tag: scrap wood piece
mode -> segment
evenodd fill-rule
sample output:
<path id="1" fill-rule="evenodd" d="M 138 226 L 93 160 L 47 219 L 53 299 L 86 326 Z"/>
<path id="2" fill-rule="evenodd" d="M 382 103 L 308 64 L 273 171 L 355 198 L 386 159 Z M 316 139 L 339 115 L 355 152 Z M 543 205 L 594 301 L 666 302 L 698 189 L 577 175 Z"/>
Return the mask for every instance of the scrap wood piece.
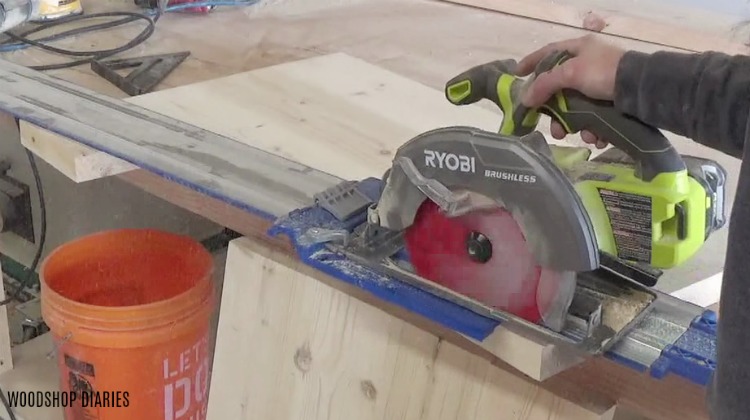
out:
<path id="1" fill-rule="evenodd" d="M 519 16 L 599 32 L 630 39 L 639 40 L 689 51 L 701 52 L 714 50 L 732 54 L 747 54 L 750 50 L 744 41 L 737 40 L 732 28 L 741 22 L 738 16 L 720 14 L 710 10 L 703 10 L 689 6 L 666 6 L 656 3 L 651 5 L 646 2 L 638 2 L 640 10 L 631 6 L 623 7 L 623 2 L 610 1 L 608 6 L 603 7 L 602 2 L 592 2 L 585 0 L 439 0 L 446 2 Z M 679 12 L 671 12 L 679 7 Z"/>
<path id="2" fill-rule="evenodd" d="M 496 360 L 484 349 L 409 312 L 374 298 L 360 289 L 340 282 L 296 260 L 292 251 L 265 245 L 262 241 L 241 238 L 231 242 L 227 261 L 216 353 L 209 418 L 316 418 L 323 416 L 350 418 L 353 410 L 361 410 L 357 418 L 405 418 L 409 419 L 458 418 L 494 419 L 507 412 L 502 409 L 526 402 L 527 418 L 568 418 L 564 413 L 547 412 L 546 396 L 549 391 L 564 409 L 570 402 L 587 410 L 577 412 L 577 419 L 609 417 L 612 401 L 652 420 L 707 420 L 704 389 L 674 376 L 659 380 L 603 357 L 592 358 L 580 365 L 540 383 L 522 381 L 510 367 Z M 319 401 L 327 401 L 329 409 L 303 411 L 308 407 L 320 407 Z M 296 401 L 277 413 L 282 401 Z M 272 387 L 266 378 L 284 378 Z M 244 406 L 247 417 L 240 414 Z"/>
<path id="3" fill-rule="evenodd" d="M 353 290 L 342 291 L 318 279 L 321 275 L 282 251 L 274 251 L 255 241 L 241 238 L 230 243 L 227 259 L 208 414 L 208 419 L 329 419 L 404 419 L 409 420 L 522 418 L 532 420 L 613 420 L 615 408 L 612 400 L 598 398 L 594 393 L 578 401 L 561 398 L 540 385 L 493 364 L 492 360 L 473 353 L 352 296 Z"/>

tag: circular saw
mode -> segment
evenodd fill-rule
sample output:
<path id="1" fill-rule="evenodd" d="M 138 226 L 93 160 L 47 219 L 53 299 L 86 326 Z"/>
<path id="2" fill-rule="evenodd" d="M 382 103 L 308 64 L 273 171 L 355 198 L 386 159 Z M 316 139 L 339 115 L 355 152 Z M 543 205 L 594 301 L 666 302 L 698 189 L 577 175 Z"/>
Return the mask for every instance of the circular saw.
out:
<path id="1" fill-rule="evenodd" d="M 570 58 L 565 52 L 548 55 L 528 81 L 516 76 L 514 60 L 495 61 L 472 68 L 446 83 L 446 98 L 457 106 L 488 99 L 499 106 L 504 116 L 497 134 L 470 127 L 443 127 L 418 135 L 399 148 L 388 172 L 378 201 L 369 207 L 366 221 L 345 248 L 348 256 L 388 272 L 474 310 L 505 319 L 547 335 L 581 344 L 592 352 L 601 351 L 641 317 L 656 297 L 647 288 L 654 285 L 662 269 L 674 267 L 693 257 L 711 233 L 724 226 L 725 170 L 715 162 L 679 154 L 659 130 L 616 111 L 610 102 L 593 100 L 573 91 L 560 91 L 539 109 L 522 106 L 520 96 L 529 80 Z M 553 146 L 535 129 L 543 113 L 556 120 L 571 134 L 585 129 L 609 141 L 613 148 L 592 159 L 588 148 Z M 409 268 L 394 261 L 393 255 L 401 247 L 407 252 Z"/>

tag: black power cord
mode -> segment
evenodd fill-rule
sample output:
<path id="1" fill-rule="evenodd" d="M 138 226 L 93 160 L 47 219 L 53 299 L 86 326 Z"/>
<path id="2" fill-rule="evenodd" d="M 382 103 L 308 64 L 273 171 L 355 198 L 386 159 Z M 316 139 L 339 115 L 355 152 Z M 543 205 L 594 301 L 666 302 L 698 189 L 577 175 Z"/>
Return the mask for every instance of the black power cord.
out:
<path id="1" fill-rule="evenodd" d="M 35 70 L 43 71 L 70 68 L 89 63 L 93 60 L 105 58 L 127 51 L 149 39 L 154 34 L 155 24 L 161 15 L 158 11 L 153 17 L 148 15 L 134 12 L 104 12 L 85 15 L 80 15 L 65 17 L 58 20 L 39 24 L 34 28 L 21 33 L 5 32 L 8 39 L 0 44 L 0 51 L 12 51 L 21 44 L 36 47 L 54 53 L 79 58 L 69 62 L 28 67 Z M 112 28 L 134 22 L 139 20 L 146 21 L 146 27 L 132 39 L 123 45 L 111 49 L 80 51 L 54 47 L 45 43 L 60 40 L 74 36 Z M 31 39 L 29 36 L 52 28 L 71 23 L 85 20 L 116 17 L 123 17 L 120 19 L 72 29 L 52 35 L 37 39 Z"/>
<path id="2" fill-rule="evenodd" d="M 46 240 L 47 230 L 47 215 L 43 189 L 41 179 L 34 155 L 29 149 L 24 149 L 30 164 L 38 194 L 40 210 L 40 238 L 34 258 L 31 264 L 27 269 L 26 276 L 19 284 L 13 294 L 0 302 L 0 306 L 6 305 L 14 301 L 20 301 L 19 299 L 24 290 L 29 286 L 37 269 L 43 253 Z M 18 118 L 16 122 L 18 125 Z"/>
<path id="3" fill-rule="evenodd" d="M 36 47 L 54 53 L 78 58 L 70 62 L 27 67 L 35 70 L 42 71 L 70 68 L 90 63 L 91 61 L 113 56 L 131 49 L 147 40 L 153 35 L 156 23 L 164 12 L 163 7 L 151 11 L 151 15 L 132 12 L 106 12 L 66 17 L 38 25 L 34 28 L 20 33 L 5 32 L 7 39 L 0 43 L 0 52 L 12 51 L 30 46 Z M 56 41 L 74 36 L 112 28 L 134 22 L 142 19 L 147 25 L 139 34 L 123 45 L 115 48 L 101 50 L 85 51 L 70 50 L 51 46 L 44 43 Z M 47 216 L 42 183 L 34 155 L 30 150 L 25 149 L 36 185 L 40 206 L 40 221 L 41 227 L 40 238 L 36 253 L 31 265 L 28 269 L 26 277 L 22 280 L 13 294 L 0 302 L 0 306 L 6 305 L 13 301 L 17 301 L 22 293 L 30 284 L 43 254 L 47 231 Z M 122 17 L 121 19 L 72 29 L 52 35 L 36 39 L 29 38 L 29 36 L 55 27 L 83 20 Z M 18 420 L 11 408 L 4 391 L 0 387 L 0 400 L 11 420 Z M 16 118 L 16 123 L 20 131 L 20 121 Z M 256 2 L 251 0 L 244 5 L 249 5 Z M 233 5 L 243 5 L 241 2 Z"/>
<path id="4" fill-rule="evenodd" d="M 30 66 L 30 68 L 41 71 L 69 68 L 89 63 L 93 60 L 108 57 L 128 50 L 144 42 L 154 33 L 156 19 L 161 15 L 157 13 L 154 19 L 142 14 L 127 12 L 109 12 L 69 17 L 39 25 L 32 29 L 19 34 L 8 32 L 4 33 L 9 38 L 4 42 L 0 43 L 0 47 L 12 45 L 13 41 L 37 47 L 54 53 L 76 57 L 85 57 L 70 62 L 38 66 Z M 147 26 L 137 36 L 122 46 L 106 50 L 88 51 L 75 51 L 50 46 L 43 43 L 59 40 L 73 36 L 111 28 L 133 22 L 138 20 L 146 20 Z M 34 258 L 27 270 L 25 278 L 21 280 L 15 291 L 8 297 L 0 301 L 0 306 L 6 305 L 14 301 L 18 301 L 24 290 L 29 287 L 43 255 L 47 232 L 47 216 L 44 193 L 41 178 L 34 155 L 30 150 L 25 148 L 25 152 L 29 162 L 37 190 L 40 209 L 40 238 Z M 69 30 L 50 36 L 35 40 L 28 38 L 30 35 L 68 23 L 89 19 L 124 16 L 122 19 Z M 0 387 L 0 401 L 9 416 L 9 420 L 18 420 L 10 405 L 4 390 Z M 16 119 L 16 124 L 20 131 L 20 121 Z"/>
<path id="5" fill-rule="evenodd" d="M 9 38 L 0 44 L 0 51 L 13 49 L 20 44 L 24 44 L 62 55 L 77 57 L 85 57 L 71 62 L 28 67 L 40 71 L 63 69 L 86 64 L 94 60 L 112 56 L 128 50 L 146 41 L 154 33 L 155 23 L 162 14 L 157 11 L 153 18 L 148 15 L 132 12 L 108 12 L 71 16 L 38 25 L 34 28 L 17 34 L 9 32 L 4 33 Z M 123 45 L 115 48 L 89 51 L 75 51 L 51 46 L 44 43 L 56 41 L 74 36 L 112 28 L 134 22 L 142 19 L 148 24 L 139 34 Z M 36 253 L 25 278 L 21 282 L 13 294 L 0 302 L 1 307 L 14 301 L 18 301 L 22 293 L 30 284 L 37 269 L 43 254 L 47 231 L 47 219 L 43 188 L 40 176 L 33 152 L 25 149 L 35 182 L 39 197 L 41 226 L 40 238 Z M 83 20 L 120 17 L 121 19 L 76 28 L 38 39 L 30 39 L 28 36 L 59 26 Z M 20 122 L 16 118 L 16 123 L 20 130 Z"/>
<path id="6" fill-rule="evenodd" d="M 149 39 L 154 32 L 156 22 L 162 13 L 158 10 L 153 13 L 153 17 L 145 14 L 130 12 L 107 12 L 65 17 L 57 20 L 40 24 L 33 28 L 20 33 L 5 32 L 8 39 L 0 43 L 0 51 L 11 51 L 26 46 L 33 46 L 53 53 L 75 57 L 85 57 L 68 62 L 28 67 L 35 70 L 42 71 L 70 68 L 89 63 L 95 60 L 115 55 L 127 51 Z M 147 23 L 146 27 L 132 39 L 123 45 L 109 49 L 85 51 L 79 51 L 50 46 L 45 42 L 53 42 L 74 36 L 112 28 L 134 22 L 142 20 Z M 18 301 L 22 293 L 30 284 L 41 260 L 43 253 L 47 230 L 47 219 L 43 188 L 40 176 L 33 152 L 25 149 L 35 182 L 39 197 L 40 207 L 41 228 L 39 244 L 31 265 L 27 270 L 27 274 L 13 294 L 0 302 L 1 307 L 14 301 Z M 28 36 L 59 26 L 85 20 L 120 17 L 120 19 L 72 29 L 37 39 L 32 39 Z M 16 118 L 16 123 L 20 130 L 20 122 Z"/>

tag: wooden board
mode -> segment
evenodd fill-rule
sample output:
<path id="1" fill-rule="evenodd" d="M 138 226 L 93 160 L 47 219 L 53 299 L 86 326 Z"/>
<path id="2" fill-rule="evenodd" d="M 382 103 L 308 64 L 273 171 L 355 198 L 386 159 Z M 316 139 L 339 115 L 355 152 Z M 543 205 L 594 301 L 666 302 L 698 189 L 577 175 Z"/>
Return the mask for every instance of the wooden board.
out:
<path id="1" fill-rule="evenodd" d="M 587 402 L 573 403 L 446 341 L 311 277 L 309 268 L 280 251 L 276 251 L 244 238 L 232 242 L 228 252 L 209 402 L 208 420 L 297 419 L 402 419 L 406 420 L 475 419 L 580 420 L 613 419 L 614 403 L 598 401 L 592 395 Z"/>
<path id="2" fill-rule="evenodd" d="M 35 154 L 43 159 L 63 174 L 76 182 L 83 182 L 130 171 L 136 169 L 136 166 L 107 154 L 63 137 L 25 121 L 20 121 L 21 143 Z"/>
<path id="3" fill-rule="evenodd" d="M 569 26 L 686 50 L 699 52 L 713 50 L 723 51 L 732 54 L 746 54 L 750 50 L 747 45 L 748 37 L 746 20 L 750 10 L 744 9 L 745 17 L 733 12 L 744 5 L 738 1 L 724 1 L 724 10 L 709 1 L 703 5 L 699 2 L 679 1 L 666 2 L 653 0 L 638 1 L 630 0 L 474 0 L 441 0 L 450 2 Z M 592 25 L 597 18 L 600 26 L 595 29 Z"/>

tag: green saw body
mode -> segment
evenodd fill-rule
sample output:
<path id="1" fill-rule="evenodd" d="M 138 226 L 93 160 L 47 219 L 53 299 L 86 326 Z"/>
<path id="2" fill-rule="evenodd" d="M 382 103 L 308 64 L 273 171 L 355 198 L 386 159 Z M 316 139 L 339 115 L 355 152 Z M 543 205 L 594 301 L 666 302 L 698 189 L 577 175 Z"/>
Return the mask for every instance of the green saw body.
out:
<path id="1" fill-rule="evenodd" d="M 571 161 L 567 153 L 557 152 L 555 161 L 568 174 L 588 213 L 594 227 L 600 250 L 630 261 L 647 264 L 655 268 L 667 269 L 680 265 L 692 257 L 702 246 L 706 238 L 707 222 L 706 213 L 710 205 L 710 197 L 702 185 L 695 179 L 690 177 L 687 170 L 660 174 L 648 182 L 635 178 L 633 167 L 625 164 L 585 160 Z M 644 219 L 631 220 L 631 226 L 622 226 L 626 231 L 618 230 L 618 224 L 625 225 L 623 211 Z M 557 147 L 554 150 L 579 148 Z"/>

